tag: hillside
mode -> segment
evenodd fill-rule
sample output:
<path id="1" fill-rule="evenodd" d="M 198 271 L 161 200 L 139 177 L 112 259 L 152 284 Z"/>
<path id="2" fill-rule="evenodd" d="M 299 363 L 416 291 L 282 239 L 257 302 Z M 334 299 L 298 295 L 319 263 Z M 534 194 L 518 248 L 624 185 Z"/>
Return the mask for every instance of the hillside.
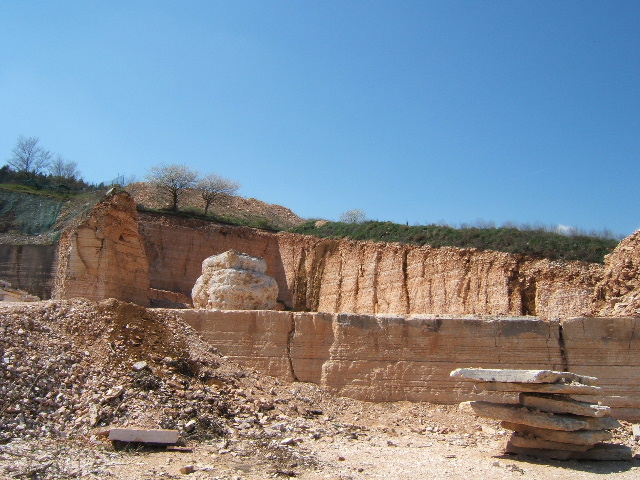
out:
<path id="1" fill-rule="evenodd" d="M 209 209 L 207 218 L 213 221 L 277 230 L 285 230 L 301 224 L 305 221 L 287 208 L 279 205 L 269 204 L 253 198 L 248 198 L 223 194 Z M 125 188 L 134 198 L 139 208 L 145 209 L 158 210 L 166 208 L 169 203 L 167 198 L 158 195 L 156 191 L 147 183 L 139 182 L 129 185 Z M 180 210 L 189 214 L 202 217 L 204 212 L 204 203 L 197 190 L 188 190 L 180 200 Z"/>

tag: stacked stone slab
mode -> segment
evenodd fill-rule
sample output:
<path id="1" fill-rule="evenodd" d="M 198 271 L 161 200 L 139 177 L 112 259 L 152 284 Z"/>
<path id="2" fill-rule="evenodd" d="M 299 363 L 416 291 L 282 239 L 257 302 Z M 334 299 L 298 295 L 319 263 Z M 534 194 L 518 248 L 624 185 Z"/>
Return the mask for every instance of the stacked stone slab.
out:
<path id="1" fill-rule="evenodd" d="M 598 379 L 567 372 L 559 372 L 548 370 L 524 370 L 462 368 L 452 371 L 450 376 L 477 382 L 474 389 L 479 392 L 510 392 L 518 395 L 518 404 L 476 401 L 462 403 L 465 408 L 470 408 L 476 415 L 502 421 L 501 426 L 513 432 L 506 446 L 506 453 L 521 454 L 553 459 L 630 460 L 632 455 L 631 449 L 623 445 L 605 443 L 613 438 L 611 431 L 620 426 L 619 422 L 610 416 L 610 407 L 582 401 L 572 398 L 577 395 L 598 395 L 601 389 L 596 384 Z"/>

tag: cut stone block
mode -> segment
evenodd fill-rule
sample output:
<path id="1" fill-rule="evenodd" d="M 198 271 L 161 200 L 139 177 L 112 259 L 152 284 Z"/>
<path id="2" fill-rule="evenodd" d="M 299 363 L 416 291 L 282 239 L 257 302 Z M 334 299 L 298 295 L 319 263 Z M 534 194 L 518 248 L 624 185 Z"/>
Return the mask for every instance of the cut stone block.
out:
<path id="1" fill-rule="evenodd" d="M 530 392 L 577 395 L 596 395 L 602 393 L 602 389 L 599 387 L 576 383 L 568 384 L 542 384 L 506 383 L 478 383 L 473 387 L 476 392 L 490 391 L 491 392 Z"/>
<path id="2" fill-rule="evenodd" d="M 555 430 L 571 431 L 587 429 L 588 423 L 583 420 L 549 413 L 533 412 L 527 408 L 519 405 L 503 404 L 495 404 L 487 402 L 476 401 L 462 403 L 461 406 L 468 405 L 475 414 L 479 416 L 537 427 Z"/>
<path id="3" fill-rule="evenodd" d="M 505 452 L 510 453 L 533 456 L 540 458 L 547 458 L 561 460 L 575 459 L 582 460 L 611 461 L 627 461 L 631 460 L 633 454 L 631 448 L 623 445 L 613 444 L 598 444 L 584 452 L 573 452 L 549 449 L 525 448 L 516 446 L 508 443 Z"/>
<path id="4" fill-rule="evenodd" d="M 463 409 L 466 404 L 476 415 L 489 418 L 528 425 L 541 428 L 546 428 L 554 430 L 570 431 L 583 430 L 603 430 L 616 428 L 620 426 L 619 422 L 613 418 L 605 417 L 600 418 L 550 413 L 538 411 L 533 411 L 525 407 L 519 405 L 505 404 L 496 404 L 488 402 L 476 401 L 465 402 L 460 405 Z"/>
<path id="5" fill-rule="evenodd" d="M 519 400 L 522 405 L 547 412 L 558 413 L 564 413 L 594 417 L 602 417 L 611 414 L 611 407 L 574 400 L 568 397 L 530 393 L 520 393 Z"/>
<path id="6" fill-rule="evenodd" d="M 464 368 L 460 368 L 451 372 L 450 377 L 461 378 L 478 382 L 524 383 L 571 383 L 575 382 L 587 385 L 595 385 L 598 378 L 579 375 L 569 372 L 560 372 L 548 370 L 534 370 L 500 369 Z"/>
<path id="7" fill-rule="evenodd" d="M 125 442 L 134 442 L 158 444 L 167 444 L 169 445 L 177 443 L 179 435 L 178 430 L 146 429 L 113 428 L 109 432 L 109 440 Z"/>
<path id="8" fill-rule="evenodd" d="M 564 443 L 541 439 L 529 436 L 523 436 L 518 433 L 513 433 L 509 440 L 509 444 L 517 447 L 526 448 L 546 449 L 555 450 L 562 450 L 567 451 L 582 452 L 592 448 L 593 445 L 591 445 Z"/>
<path id="9" fill-rule="evenodd" d="M 591 430 L 563 431 L 547 429 L 503 421 L 501 427 L 508 430 L 519 432 L 526 435 L 530 435 L 540 439 L 556 442 L 592 446 L 600 442 L 611 440 L 613 436 L 611 432 L 603 430 Z"/>

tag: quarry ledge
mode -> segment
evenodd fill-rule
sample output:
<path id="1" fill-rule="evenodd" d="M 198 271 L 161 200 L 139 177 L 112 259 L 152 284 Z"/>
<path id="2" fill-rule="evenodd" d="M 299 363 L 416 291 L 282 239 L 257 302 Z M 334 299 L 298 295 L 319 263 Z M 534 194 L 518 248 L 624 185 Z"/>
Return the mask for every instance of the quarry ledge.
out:
<path id="1" fill-rule="evenodd" d="M 626 408 L 614 409 L 614 416 L 635 421 L 640 418 L 640 379 L 632 373 L 640 367 L 640 358 L 632 353 L 640 348 L 640 339 L 633 335 L 639 318 L 581 317 L 558 321 L 547 321 L 531 316 L 459 315 L 373 315 L 342 313 L 317 313 L 256 310 L 167 310 L 193 327 L 204 339 L 221 353 L 240 364 L 283 380 L 315 383 L 336 394 L 361 400 L 378 402 L 401 401 L 448 403 L 482 399 L 493 396 L 474 392 L 472 385 L 448 377 L 452 370 L 463 367 L 563 370 L 567 365 L 573 373 L 598 377 L 604 393 L 602 404 L 624 404 Z"/>

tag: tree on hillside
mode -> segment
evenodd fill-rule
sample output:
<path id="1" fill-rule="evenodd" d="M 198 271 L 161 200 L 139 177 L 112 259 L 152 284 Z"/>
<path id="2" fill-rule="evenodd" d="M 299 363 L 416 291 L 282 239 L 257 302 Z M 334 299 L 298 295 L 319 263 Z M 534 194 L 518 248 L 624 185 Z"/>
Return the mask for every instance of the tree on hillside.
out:
<path id="1" fill-rule="evenodd" d="M 168 165 L 162 164 L 151 168 L 150 172 L 146 175 L 146 179 L 160 192 L 169 193 L 172 202 L 171 209 L 178 212 L 179 199 L 188 189 L 194 187 L 198 179 L 198 173 L 185 165 L 174 164 Z"/>
<path id="2" fill-rule="evenodd" d="M 38 145 L 39 138 L 35 137 L 25 137 L 21 135 L 18 139 L 16 144 L 12 151 L 12 156 L 8 161 L 8 165 L 13 168 L 16 172 L 24 173 L 27 179 L 32 179 L 43 170 L 47 168 L 52 157 L 52 154 Z"/>
<path id="3" fill-rule="evenodd" d="M 362 223 L 366 220 L 366 216 L 365 212 L 360 209 L 352 209 L 341 214 L 340 221 L 346 223 Z"/>
<path id="4" fill-rule="evenodd" d="M 73 180 L 80 178 L 80 173 L 77 162 L 73 161 L 67 161 L 63 159 L 60 155 L 57 155 L 55 159 L 51 162 L 48 169 L 49 173 L 52 177 Z"/>
<path id="5" fill-rule="evenodd" d="M 219 196 L 224 194 L 229 195 L 234 195 L 238 191 L 240 187 L 239 183 L 215 174 L 209 174 L 203 178 L 197 183 L 197 187 L 200 191 L 201 196 L 205 204 L 204 214 L 207 215 L 208 210 L 211 205 Z"/>

